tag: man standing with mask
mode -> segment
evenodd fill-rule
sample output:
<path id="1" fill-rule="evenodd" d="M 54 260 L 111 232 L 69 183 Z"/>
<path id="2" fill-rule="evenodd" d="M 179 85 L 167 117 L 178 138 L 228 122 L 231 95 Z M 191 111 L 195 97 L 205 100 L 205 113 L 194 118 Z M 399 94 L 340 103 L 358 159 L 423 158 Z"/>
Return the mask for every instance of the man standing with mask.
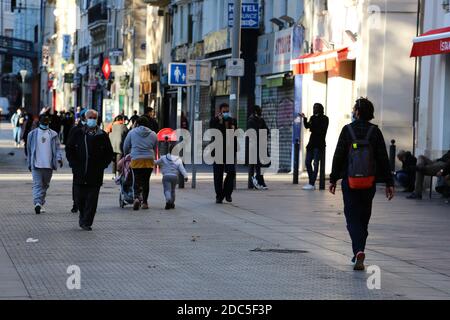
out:
<path id="1" fill-rule="evenodd" d="M 233 186 L 236 175 L 236 169 L 235 165 L 237 148 L 237 138 L 234 139 L 234 147 L 230 146 L 233 142 L 226 141 L 226 129 L 237 130 L 237 120 L 231 117 L 228 104 L 224 103 L 220 105 L 218 115 L 210 121 L 210 128 L 219 130 L 222 134 L 223 140 L 223 157 L 213 164 L 214 176 L 214 183 L 216 195 L 216 203 L 222 203 L 224 198 L 225 198 L 227 202 L 232 202 L 232 198 Z M 227 162 L 227 153 L 231 152 L 234 154 L 230 157 L 234 160 L 230 163 Z M 226 177 L 224 181 L 223 177 L 224 173 L 226 173 Z"/>
<path id="2" fill-rule="evenodd" d="M 79 130 L 75 130 L 68 140 L 66 147 L 66 156 L 73 171 L 73 178 L 75 199 L 80 213 L 79 220 L 79 225 L 83 230 L 90 231 L 96 213 L 100 188 L 103 183 L 104 170 L 106 169 L 112 160 L 113 152 L 111 144 L 107 134 L 97 126 L 98 113 L 94 110 L 88 110 L 85 115 L 86 117 L 86 125 Z"/>
<path id="3" fill-rule="evenodd" d="M 29 170 L 32 172 L 33 182 L 33 194 L 35 210 L 36 215 L 46 211 L 44 208 L 46 194 L 52 177 L 53 170 L 57 170 L 57 165 L 63 167 L 62 156 L 60 149 L 60 142 L 57 133 L 49 128 L 49 116 L 46 114 L 42 114 L 39 118 L 39 126 L 28 134 L 27 144 L 26 146 L 28 153 L 27 161 Z"/>
<path id="4" fill-rule="evenodd" d="M 303 190 L 315 190 L 315 182 L 316 182 L 319 169 L 319 163 L 325 150 L 326 145 L 325 140 L 329 123 L 328 117 L 324 115 L 324 109 L 323 105 L 319 103 L 314 103 L 313 110 L 314 115 L 310 117 L 309 122 L 304 113 L 299 114 L 304 120 L 304 127 L 310 130 L 311 134 L 309 142 L 306 148 L 306 154 L 305 163 L 307 170 L 309 179 L 309 183 L 302 187 Z M 314 160 L 314 167 L 311 165 Z"/>

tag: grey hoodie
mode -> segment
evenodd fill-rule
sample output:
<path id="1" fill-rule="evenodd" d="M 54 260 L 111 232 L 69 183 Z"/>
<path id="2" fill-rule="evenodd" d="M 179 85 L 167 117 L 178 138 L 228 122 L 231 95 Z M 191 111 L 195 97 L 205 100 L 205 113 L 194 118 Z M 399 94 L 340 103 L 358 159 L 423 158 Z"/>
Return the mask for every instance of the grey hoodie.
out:
<path id="1" fill-rule="evenodd" d="M 187 177 L 187 173 L 180 158 L 170 154 L 162 156 L 159 160 L 158 160 L 154 163 L 160 166 L 162 175 L 165 176 L 171 175 L 172 176 L 177 176 L 179 171 L 184 177 Z"/>
<path id="2" fill-rule="evenodd" d="M 132 160 L 141 159 L 155 159 L 155 150 L 157 146 L 157 136 L 155 132 L 143 126 L 140 126 L 130 131 L 125 140 L 123 148 L 125 154 L 130 154 Z"/>

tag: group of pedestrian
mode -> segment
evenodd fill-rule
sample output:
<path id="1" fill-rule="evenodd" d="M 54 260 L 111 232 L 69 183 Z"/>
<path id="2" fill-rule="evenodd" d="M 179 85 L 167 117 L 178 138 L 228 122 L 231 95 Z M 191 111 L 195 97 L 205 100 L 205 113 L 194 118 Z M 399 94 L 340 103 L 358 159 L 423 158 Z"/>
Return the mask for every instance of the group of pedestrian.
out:
<path id="1" fill-rule="evenodd" d="M 112 125 L 109 135 L 98 126 L 98 113 L 94 110 L 76 112 L 78 124 L 68 132 L 66 147 L 66 157 L 73 173 L 73 194 L 74 206 L 80 212 L 79 225 L 83 230 L 91 230 L 97 207 L 100 188 L 103 183 L 104 171 L 112 161 L 118 162 L 128 154 L 131 159 L 131 169 L 134 176 L 135 195 L 133 205 L 133 210 L 148 209 L 149 183 L 153 170 L 157 165 L 161 167 L 166 205 L 165 209 L 175 208 L 175 190 L 179 173 L 187 180 L 187 174 L 180 158 L 172 155 L 172 145 L 167 154 L 156 161 L 157 133 L 159 128 L 152 109 L 146 109 L 144 115 L 139 117 L 136 112 L 128 121 L 120 114 Z M 338 180 L 343 179 L 341 183 L 344 203 L 344 209 L 348 232 L 352 241 L 354 270 L 364 270 L 365 248 L 368 235 L 368 226 L 372 211 L 372 203 L 376 190 L 376 183 L 381 182 L 386 184 L 386 196 L 390 201 L 394 195 L 394 182 L 390 167 L 384 138 L 379 128 L 370 122 L 374 117 L 374 106 L 367 98 L 359 98 L 352 111 L 353 121 L 342 129 L 333 159 L 329 191 L 335 195 Z M 36 214 L 44 212 L 45 196 L 54 170 L 63 165 L 58 134 L 51 128 L 50 114 L 44 113 L 39 118 L 39 126 L 29 133 L 27 142 L 28 166 L 33 175 L 33 195 Z M 237 120 L 231 116 L 228 104 L 220 105 L 218 114 L 210 121 L 210 127 L 220 131 L 224 139 L 222 161 L 218 160 L 213 164 L 216 203 L 231 202 L 236 172 L 237 141 L 234 141 L 234 147 L 230 148 L 225 138 L 227 130 L 237 130 Z M 318 166 L 325 148 L 325 138 L 328 126 L 328 119 L 321 104 L 314 104 L 314 115 L 308 120 L 303 113 L 304 127 L 312 132 L 307 147 L 306 164 L 310 183 L 303 189 L 314 190 L 318 171 Z M 267 189 L 261 170 L 261 163 L 258 156 L 257 162 L 249 167 L 249 188 Z M 267 129 L 260 106 L 255 106 L 254 111 L 248 120 L 248 127 L 256 130 L 259 141 L 259 131 Z M 417 166 L 424 162 L 425 169 L 416 170 L 423 173 L 427 166 L 432 165 L 441 175 L 449 173 L 450 152 L 435 163 L 431 163 L 421 158 Z M 399 158 L 405 162 L 404 171 L 411 173 L 412 162 L 408 153 L 400 153 Z M 125 121 L 132 122 L 132 126 L 129 130 Z M 407 186 L 411 189 L 412 183 L 408 180 Z M 421 179 L 417 173 L 416 184 Z M 115 166 L 112 173 L 118 173 Z"/>
<path id="2" fill-rule="evenodd" d="M 178 157 L 167 155 L 156 162 L 157 135 L 158 124 L 154 117 L 154 111 L 149 107 L 143 116 L 137 116 L 137 112 L 129 119 L 122 114 L 116 117 L 109 134 L 100 128 L 98 124 L 98 114 L 96 110 L 78 109 L 74 118 L 73 125 L 64 135 L 66 140 L 65 145 L 66 157 L 73 174 L 72 194 L 73 206 L 71 210 L 74 214 L 79 211 L 79 226 L 84 230 L 91 230 L 97 208 L 100 189 L 103 183 L 105 169 L 113 162 L 113 173 L 117 175 L 117 164 L 125 155 L 129 154 L 131 158 L 131 168 L 135 177 L 134 181 L 135 199 L 133 206 L 134 210 L 149 208 L 148 201 L 150 186 L 150 178 L 156 164 L 161 167 L 163 175 L 164 194 L 166 199 L 166 209 L 175 209 L 175 189 L 179 172 L 187 179 L 187 174 L 181 161 Z M 28 168 L 32 172 L 33 182 L 33 197 L 35 213 L 40 214 L 46 211 L 44 207 L 46 195 L 54 170 L 63 166 L 63 162 L 59 134 L 51 128 L 54 117 L 44 108 L 40 115 L 35 129 L 27 135 Z M 125 125 L 131 123 L 130 129 Z"/>

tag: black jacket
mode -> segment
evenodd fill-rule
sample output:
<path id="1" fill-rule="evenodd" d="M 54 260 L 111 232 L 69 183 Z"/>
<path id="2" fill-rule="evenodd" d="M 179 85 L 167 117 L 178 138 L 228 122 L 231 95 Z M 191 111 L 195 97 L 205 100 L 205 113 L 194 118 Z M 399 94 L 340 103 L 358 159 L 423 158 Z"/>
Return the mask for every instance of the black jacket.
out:
<path id="1" fill-rule="evenodd" d="M 157 121 L 153 118 L 149 117 L 148 115 L 144 115 L 144 117 L 146 117 L 149 123 L 149 124 L 148 128 L 155 132 L 157 135 L 159 131 L 159 125 Z"/>
<path id="2" fill-rule="evenodd" d="M 435 161 L 447 162 L 445 163 L 450 163 L 450 150 L 440 158 Z"/>
<path id="3" fill-rule="evenodd" d="M 385 142 L 383 135 L 380 129 L 376 126 L 372 133 L 369 139 L 373 149 L 373 154 L 375 162 L 376 178 L 376 182 L 383 182 L 390 186 L 394 185 L 393 177 L 390 169 L 390 165 Z M 347 177 L 348 155 L 352 140 L 349 132 L 346 126 L 341 131 L 333 160 L 332 171 L 330 178 L 330 182 L 334 184 L 340 179 Z M 369 122 L 361 120 L 357 120 L 351 124 L 357 138 L 360 139 L 364 139 L 368 132 L 370 126 L 375 126 Z"/>
<path id="4" fill-rule="evenodd" d="M 324 115 L 313 115 L 308 122 L 306 118 L 304 118 L 304 127 L 310 130 L 311 134 L 309 142 L 306 148 L 307 150 L 311 150 L 316 148 L 323 149 L 327 146 L 325 140 L 329 123 L 328 117 Z"/>
<path id="5" fill-rule="evenodd" d="M 113 152 L 111 144 L 107 134 L 102 130 L 98 128 L 96 134 L 92 136 L 88 135 L 85 126 L 78 128 L 76 127 L 71 133 L 66 146 L 66 156 L 73 173 L 73 183 L 76 184 L 97 186 L 101 186 L 103 182 L 104 169 L 106 169 L 112 160 L 113 156 Z"/>
<path id="6" fill-rule="evenodd" d="M 247 129 L 253 129 L 256 131 L 257 137 L 256 149 L 257 155 L 257 162 L 260 163 L 260 159 L 259 155 L 260 155 L 259 149 L 260 145 L 260 134 L 261 136 L 260 130 L 267 130 L 267 139 L 269 139 L 269 132 L 268 127 L 265 121 L 262 117 L 258 117 L 253 114 L 248 118 L 247 125 Z M 250 158 L 248 152 L 249 154 L 250 148 L 249 143 L 249 139 L 246 139 L 246 163 L 249 164 Z"/>
<path id="7" fill-rule="evenodd" d="M 233 118 L 227 119 L 228 120 L 223 120 L 222 123 L 220 121 L 218 117 L 215 117 L 210 120 L 210 128 L 219 130 L 222 134 L 223 142 L 223 163 L 227 162 L 226 161 L 227 148 L 226 137 L 226 130 L 228 129 L 232 129 L 236 130 L 237 128 L 237 120 Z M 238 142 L 236 137 L 235 136 L 234 143 L 234 155 L 235 157 L 238 149 Z M 215 156 L 215 152 L 212 152 L 212 156 Z"/>
<path id="8" fill-rule="evenodd" d="M 405 155 L 405 159 L 402 162 L 402 170 L 403 170 L 411 174 L 415 174 L 417 162 L 417 158 L 412 155 L 411 152 L 407 151 Z"/>

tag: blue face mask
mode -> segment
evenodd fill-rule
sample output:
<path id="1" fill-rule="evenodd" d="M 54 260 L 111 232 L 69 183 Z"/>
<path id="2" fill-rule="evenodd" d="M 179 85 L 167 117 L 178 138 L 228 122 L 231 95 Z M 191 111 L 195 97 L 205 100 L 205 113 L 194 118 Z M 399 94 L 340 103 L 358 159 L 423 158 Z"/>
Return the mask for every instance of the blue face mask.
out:
<path id="1" fill-rule="evenodd" d="M 224 114 L 223 112 L 223 118 L 225 119 L 229 119 L 231 117 L 229 112 L 225 112 Z"/>
<path id="2" fill-rule="evenodd" d="M 97 125 L 97 119 L 87 119 L 86 123 L 87 127 L 92 128 L 96 127 Z"/>
<path id="3" fill-rule="evenodd" d="M 45 130 L 49 129 L 49 125 L 40 124 L 40 126 L 39 124 L 40 129 Z"/>

